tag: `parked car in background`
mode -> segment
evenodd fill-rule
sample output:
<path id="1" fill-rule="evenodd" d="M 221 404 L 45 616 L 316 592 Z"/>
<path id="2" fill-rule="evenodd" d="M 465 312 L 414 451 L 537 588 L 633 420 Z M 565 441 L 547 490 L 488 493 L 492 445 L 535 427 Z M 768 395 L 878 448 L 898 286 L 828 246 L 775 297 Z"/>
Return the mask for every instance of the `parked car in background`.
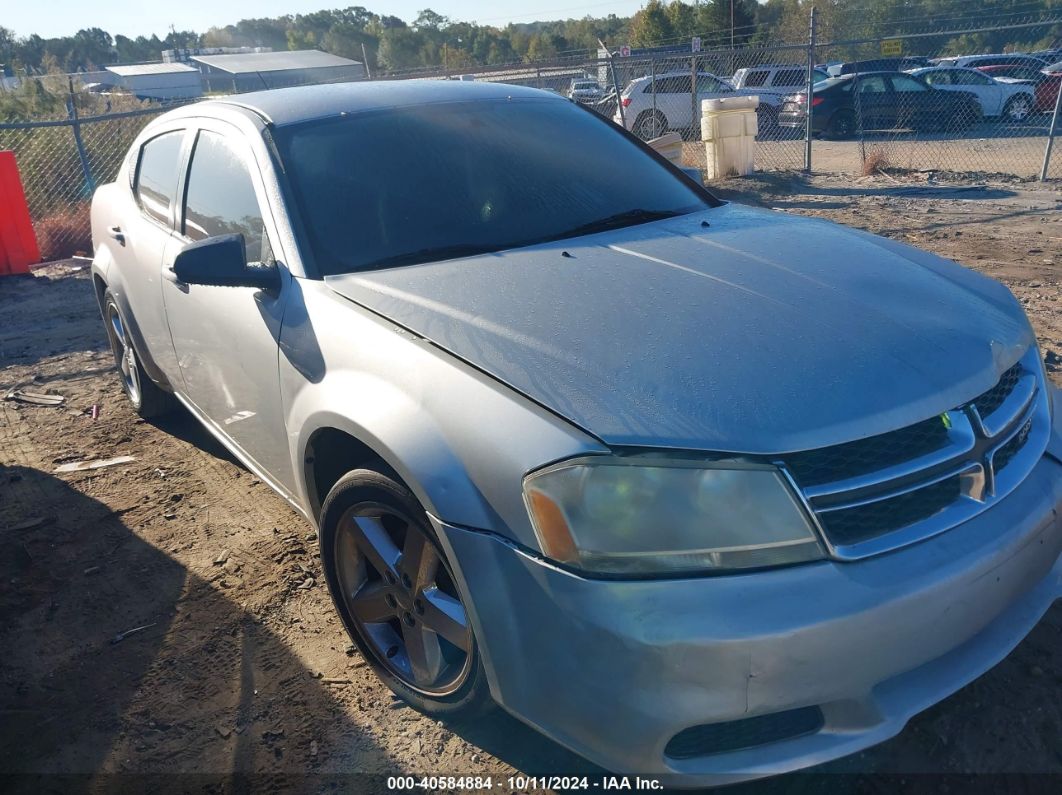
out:
<path id="1" fill-rule="evenodd" d="M 1033 87 L 1035 100 L 1034 105 L 1034 112 L 1038 113 L 1053 112 L 1058 94 L 1059 85 L 1062 80 L 1062 62 L 1051 64 L 1041 69 L 1034 65 L 998 65 L 978 67 L 979 70 L 998 80 L 1025 83 Z"/>
<path id="2" fill-rule="evenodd" d="M 938 66 L 954 66 L 970 68 L 980 68 L 986 66 L 997 66 L 1001 65 L 1012 66 L 1031 66 L 1038 69 L 1044 68 L 1048 63 L 1044 60 L 1030 55 L 1014 53 L 1008 54 L 997 54 L 954 56 L 932 59 L 931 64 Z"/>
<path id="3" fill-rule="evenodd" d="M 379 680 L 419 711 L 440 719 L 471 721 L 495 704 L 607 770 L 687 787 L 726 784 L 820 764 L 874 745 L 999 662 L 1030 632 L 1062 592 L 1062 393 L 1050 386 L 1029 319 L 1004 285 L 922 250 L 825 221 L 722 202 L 629 134 L 562 98 L 514 85 L 410 80 L 287 88 L 196 103 L 154 118 L 135 139 L 112 181 L 92 197 L 92 279 L 123 391 L 137 413 L 155 417 L 179 404 L 315 528 L 323 576 L 343 627 Z M 207 634 L 221 630 L 199 616 L 183 626 Z"/>
<path id="4" fill-rule="evenodd" d="M 785 97 L 806 86 L 807 74 L 806 66 L 790 65 L 765 65 L 743 68 L 736 71 L 729 81 L 730 85 L 740 94 L 759 96 L 760 105 L 757 109 L 760 132 L 765 135 L 778 129 L 778 111 Z M 813 72 L 813 81 L 817 83 L 830 77 L 824 70 L 816 68 Z"/>
<path id="5" fill-rule="evenodd" d="M 1055 109 L 1062 81 L 1062 61 L 1050 65 L 1043 70 L 1044 79 L 1037 84 L 1035 89 L 1036 95 L 1036 111 L 1052 113 Z"/>
<path id="6" fill-rule="evenodd" d="M 813 94 L 812 132 L 816 134 L 839 139 L 852 137 L 859 132 L 908 128 L 920 131 L 945 130 L 963 131 L 981 118 L 980 102 L 972 93 L 944 91 L 930 86 L 921 78 L 901 72 L 873 72 L 832 78 L 817 85 Z M 804 92 L 785 99 L 779 114 L 779 125 L 789 128 L 803 128 L 806 123 L 807 98 Z"/>
<path id="7" fill-rule="evenodd" d="M 602 98 L 603 92 L 601 85 L 595 80 L 585 79 L 573 79 L 567 93 L 568 98 L 581 104 L 594 104 Z"/>
<path id="8" fill-rule="evenodd" d="M 835 77 L 850 74 L 885 71 L 904 71 L 925 66 L 929 63 L 928 58 L 921 56 L 901 56 L 831 64 L 827 69 L 828 74 Z"/>
<path id="9" fill-rule="evenodd" d="M 738 92 L 729 83 L 710 73 L 702 72 L 697 75 L 697 95 L 695 101 L 692 95 L 692 75 L 686 71 L 662 73 L 655 76 L 655 80 L 650 76 L 634 79 L 621 92 L 620 101 L 623 105 L 626 128 L 639 138 L 646 140 L 674 130 L 688 136 L 699 129 L 700 100 L 731 96 L 748 95 L 748 91 Z M 617 108 L 613 120 L 618 124 L 623 123 Z M 694 103 L 698 107 L 696 119 L 693 113 Z"/>
<path id="10" fill-rule="evenodd" d="M 1034 87 L 1028 83 L 998 80 L 978 69 L 946 66 L 937 66 L 911 70 L 909 74 L 921 77 L 928 84 L 938 90 L 972 94 L 977 98 L 983 117 L 1000 117 L 1012 122 L 1023 122 L 1033 113 L 1036 100 Z"/>

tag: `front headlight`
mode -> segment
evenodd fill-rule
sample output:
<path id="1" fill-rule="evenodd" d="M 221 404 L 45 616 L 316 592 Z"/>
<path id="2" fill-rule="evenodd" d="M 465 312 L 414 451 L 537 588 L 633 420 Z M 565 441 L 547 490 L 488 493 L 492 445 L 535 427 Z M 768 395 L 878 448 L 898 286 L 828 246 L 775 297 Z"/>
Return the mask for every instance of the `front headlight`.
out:
<path id="1" fill-rule="evenodd" d="M 608 458 L 565 462 L 525 477 L 524 497 L 540 546 L 549 559 L 591 572 L 615 574 L 664 574 L 742 569 L 803 562 L 823 558 L 823 550 L 805 512 L 777 468 L 738 461 L 703 462 L 663 459 Z"/>

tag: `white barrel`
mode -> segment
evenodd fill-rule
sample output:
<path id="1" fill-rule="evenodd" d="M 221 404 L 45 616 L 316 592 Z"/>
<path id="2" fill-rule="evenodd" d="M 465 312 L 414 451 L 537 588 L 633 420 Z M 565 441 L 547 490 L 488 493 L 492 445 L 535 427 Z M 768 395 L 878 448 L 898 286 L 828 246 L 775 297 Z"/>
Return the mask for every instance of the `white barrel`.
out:
<path id="1" fill-rule="evenodd" d="M 758 117 L 756 111 L 760 102 L 758 96 L 740 96 L 702 100 L 701 131 L 706 153 L 706 178 L 711 179 L 734 175 L 743 176 L 753 173 L 755 165 L 755 139 L 758 132 Z"/>

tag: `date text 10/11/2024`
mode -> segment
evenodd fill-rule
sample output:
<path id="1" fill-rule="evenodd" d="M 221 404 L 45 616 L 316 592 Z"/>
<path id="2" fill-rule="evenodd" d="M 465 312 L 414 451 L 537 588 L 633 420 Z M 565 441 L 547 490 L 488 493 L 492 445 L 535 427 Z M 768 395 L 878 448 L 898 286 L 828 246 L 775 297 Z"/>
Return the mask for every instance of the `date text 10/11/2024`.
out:
<path id="1" fill-rule="evenodd" d="M 606 776 L 598 777 L 576 776 L 510 776 L 496 779 L 491 776 L 393 776 L 387 778 L 387 789 L 391 791 L 413 790 L 432 791 L 442 790 L 489 791 L 496 789 L 503 791 L 553 790 L 612 791 L 654 791 L 663 789 L 663 784 L 658 779 L 626 776 Z"/>

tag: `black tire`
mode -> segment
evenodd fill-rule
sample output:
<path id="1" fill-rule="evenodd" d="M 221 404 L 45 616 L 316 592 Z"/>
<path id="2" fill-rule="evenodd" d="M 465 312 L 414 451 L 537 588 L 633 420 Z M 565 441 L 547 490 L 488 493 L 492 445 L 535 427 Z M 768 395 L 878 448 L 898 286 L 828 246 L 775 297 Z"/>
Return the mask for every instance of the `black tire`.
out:
<path id="1" fill-rule="evenodd" d="M 851 111 L 842 109 L 835 112 L 829 121 L 825 130 L 824 137 L 835 140 L 843 140 L 855 136 L 857 130 L 857 126 L 855 114 Z"/>
<path id="2" fill-rule="evenodd" d="M 105 293 L 103 311 L 106 330 L 123 390 L 138 415 L 147 419 L 164 416 L 176 408 L 177 403 L 175 398 L 156 384 L 144 370 L 141 358 L 136 350 L 125 319 L 113 294 L 109 290 Z"/>
<path id="3" fill-rule="evenodd" d="M 442 651 L 439 656 L 457 671 L 457 678 L 438 687 L 417 681 L 412 653 L 407 653 L 405 620 L 410 633 L 430 634 L 428 627 L 431 611 L 424 613 L 424 602 L 432 603 L 427 588 L 420 590 L 420 581 L 412 582 L 404 560 L 409 551 L 409 532 L 422 534 L 426 550 L 436 555 L 438 568 L 432 588 L 438 593 L 443 591 L 458 599 L 463 609 L 466 597 L 459 593 L 450 565 L 422 506 L 408 489 L 388 476 L 365 469 L 348 472 L 332 487 L 321 509 L 320 544 L 322 567 L 333 602 L 352 641 L 380 679 L 403 700 L 427 715 L 454 720 L 478 716 L 494 708 L 476 640 L 464 611 L 468 651 L 450 643 L 442 633 L 435 633 L 435 643 Z M 395 579 L 371 579 L 377 573 L 370 555 L 357 546 L 356 536 L 364 537 L 356 519 L 374 522 L 373 532 L 384 531 L 400 554 L 394 561 Z M 374 616 L 370 623 L 358 618 L 352 605 L 367 605 L 371 597 L 373 604 L 396 612 L 392 617 Z M 395 532 L 402 535 L 402 547 L 397 546 Z M 364 572 L 364 579 L 355 582 L 358 571 Z M 442 675 L 448 671 L 439 663 Z M 455 659 L 463 651 L 465 659 Z M 358 614 L 367 615 L 363 607 Z"/>
<path id="4" fill-rule="evenodd" d="M 665 134 L 668 132 L 668 125 L 667 120 L 663 113 L 659 111 L 643 111 L 635 121 L 632 130 L 634 135 L 644 141 L 647 141 Z M 654 114 L 655 116 L 655 126 L 654 123 Z"/>
<path id="5" fill-rule="evenodd" d="M 1003 111 L 1003 119 L 1008 122 L 1015 124 L 1020 124 L 1026 122 L 1033 113 L 1035 102 L 1024 94 L 1018 94 L 1010 99 L 1006 104 Z"/>

